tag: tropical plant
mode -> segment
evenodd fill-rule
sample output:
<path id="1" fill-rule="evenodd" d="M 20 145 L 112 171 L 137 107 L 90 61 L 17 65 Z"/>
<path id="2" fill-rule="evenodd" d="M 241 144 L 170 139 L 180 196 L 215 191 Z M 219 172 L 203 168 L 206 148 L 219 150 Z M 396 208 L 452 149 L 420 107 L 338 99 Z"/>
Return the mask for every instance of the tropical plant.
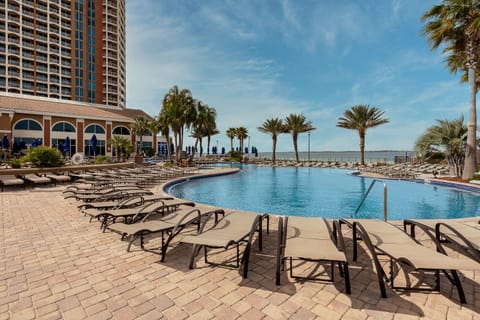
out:
<path id="1" fill-rule="evenodd" d="M 167 122 L 172 130 L 174 135 L 175 151 L 177 164 L 181 161 L 180 157 L 183 146 L 184 131 L 190 129 L 197 116 L 194 100 L 189 89 L 180 89 L 175 84 L 164 97 L 162 107 L 162 111 Z"/>
<path id="2" fill-rule="evenodd" d="M 162 134 L 166 139 L 167 148 L 166 149 L 167 153 L 167 157 L 170 161 L 171 159 L 171 152 L 170 147 L 171 143 L 170 136 L 170 126 L 169 128 L 167 109 L 168 108 L 162 108 L 158 116 L 154 120 L 154 125 L 157 129 L 157 132 L 161 132 Z"/>
<path id="3" fill-rule="evenodd" d="M 111 144 L 115 151 L 117 159 L 117 161 L 125 161 L 127 155 L 127 151 L 132 149 L 131 142 L 129 139 L 124 137 L 120 135 L 113 135 L 113 137 L 107 143 Z"/>
<path id="4" fill-rule="evenodd" d="M 138 155 L 143 147 L 143 136 L 147 134 L 149 131 L 150 126 L 149 122 L 146 118 L 142 116 L 138 116 L 135 120 L 134 129 L 135 133 L 139 138 L 139 143 L 140 147 L 136 149 L 136 154 Z"/>
<path id="5" fill-rule="evenodd" d="M 227 137 L 230 139 L 231 148 L 231 152 L 233 152 L 234 151 L 233 146 L 233 141 L 236 136 L 236 128 L 228 128 L 226 132 Z"/>
<path id="6" fill-rule="evenodd" d="M 62 155 L 58 149 L 50 147 L 44 146 L 39 146 L 26 150 L 26 155 L 20 159 L 22 163 L 30 162 L 36 166 L 41 168 L 46 167 L 55 167 L 63 165 Z"/>
<path id="7" fill-rule="evenodd" d="M 207 155 L 209 154 L 211 139 L 213 135 L 219 134 L 219 131 L 216 126 L 216 115 L 217 117 L 216 109 L 207 105 L 206 106 L 205 114 L 204 121 L 205 119 L 204 126 L 204 133 L 207 138 Z"/>
<path id="8" fill-rule="evenodd" d="M 192 154 L 195 155 L 195 150 L 197 150 L 199 144 L 201 149 L 202 147 L 202 139 L 204 135 L 204 134 L 201 129 L 202 128 L 194 127 L 192 131 L 191 132 L 190 137 L 195 138 L 195 142 Z"/>
<path id="9" fill-rule="evenodd" d="M 103 164 L 108 162 L 108 156 L 104 155 L 100 155 L 95 158 L 95 163 L 98 164 Z"/>
<path id="10" fill-rule="evenodd" d="M 244 151 L 244 141 L 247 137 L 248 139 L 248 129 L 244 127 L 239 127 L 237 128 L 236 129 L 236 136 L 239 140 L 239 150 L 242 155 Z"/>
<path id="11" fill-rule="evenodd" d="M 464 122 L 463 116 L 458 119 L 450 121 L 448 120 L 436 120 L 438 124 L 428 128 L 425 133 L 418 138 L 415 144 L 416 152 L 424 158 L 435 152 L 443 152 L 450 169 L 451 174 L 458 176 L 462 175 L 465 158 L 466 139 L 468 130 Z"/>
<path id="12" fill-rule="evenodd" d="M 272 137 L 272 162 L 275 163 L 276 159 L 276 146 L 279 133 L 280 134 L 285 132 L 285 128 L 283 122 L 283 120 L 278 118 L 273 118 L 265 121 L 262 125 L 263 126 L 256 128 L 261 132 L 266 133 L 271 135 Z"/>
<path id="13" fill-rule="evenodd" d="M 365 165 L 364 157 L 365 149 L 365 138 L 367 129 L 375 127 L 389 122 L 389 119 L 383 118 L 384 112 L 375 107 L 371 107 L 368 105 L 355 105 L 348 110 L 344 111 L 343 117 L 339 117 L 337 124 L 337 127 L 354 130 L 358 130 L 360 141 L 360 164 Z"/>
<path id="14" fill-rule="evenodd" d="M 469 81 L 471 88 L 471 103 L 467 125 L 468 131 L 465 152 L 465 164 L 462 177 L 465 179 L 470 178 L 474 173 L 476 169 L 476 120 L 476 94 L 478 90 L 477 83 L 477 74 L 479 66 L 480 32 L 480 3 L 476 0 L 443 0 L 441 4 L 435 5 L 422 15 L 422 21 L 426 23 L 423 29 L 424 35 L 428 37 L 428 41 L 433 50 L 441 46 L 443 47 L 442 53 L 446 55 L 446 61 L 451 71 L 455 73 L 458 71 L 464 72 L 462 79 Z"/>
<path id="15" fill-rule="evenodd" d="M 296 162 L 299 162 L 298 149 L 298 136 L 300 133 L 309 132 L 315 130 L 310 121 L 306 121 L 305 115 L 301 114 L 290 114 L 285 120 L 285 130 L 291 134 L 292 136 Z"/>

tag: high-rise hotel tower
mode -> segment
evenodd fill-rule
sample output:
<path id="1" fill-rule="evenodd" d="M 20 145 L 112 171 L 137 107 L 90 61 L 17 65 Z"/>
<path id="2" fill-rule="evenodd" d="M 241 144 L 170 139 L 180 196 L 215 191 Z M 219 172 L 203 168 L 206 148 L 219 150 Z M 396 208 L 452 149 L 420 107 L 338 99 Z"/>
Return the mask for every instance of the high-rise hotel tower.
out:
<path id="1" fill-rule="evenodd" d="M 126 60 L 125 19 L 125 0 L 0 0 L 0 92 L 14 93 L 80 101 L 125 108 L 126 100 Z"/>

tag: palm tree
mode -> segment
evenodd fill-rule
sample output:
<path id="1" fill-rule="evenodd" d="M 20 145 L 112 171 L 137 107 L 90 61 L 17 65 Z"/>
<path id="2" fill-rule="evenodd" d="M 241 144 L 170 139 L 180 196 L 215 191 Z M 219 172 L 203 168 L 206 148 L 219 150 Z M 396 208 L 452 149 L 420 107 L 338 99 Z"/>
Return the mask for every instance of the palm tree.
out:
<path id="1" fill-rule="evenodd" d="M 283 123 L 282 119 L 277 118 L 273 118 L 265 121 L 262 125 L 263 126 L 256 128 L 261 132 L 266 133 L 271 135 L 272 137 L 272 162 L 275 163 L 276 159 L 276 147 L 278 135 L 285 132 L 284 124 Z"/>
<path id="2" fill-rule="evenodd" d="M 139 144 L 140 146 L 136 151 L 137 156 L 143 148 L 143 136 L 147 134 L 149 131 L 149 127 L 150 125 L 148 120 L 142 116 L 137 116 L 139 117 L 135 118 L 134 130 L 136 134 L 139 138 Z"/>
<path id="3" fill-rule="evenodd" d="M 286 131 L 292 134 L 293 143 L 296 161 L 297 163 L 299 162 L 298 149 L 298 136 L 300 133 L 309 132 L 315 130 L 310 121 L 306 121 L 305 115 L 299 114 L 290 114 L 285 120 L 285 127 Z"/>
<path id="4" fill-rule="evenodd" d="M 233 153 L 233 140 L 236 136 L 236 128 L 229 128 L 228 130 L 227 128 L 226 134 L 229 139 L 230 139 L 231 147 L 231 153 Z"/>
<path id="5" fill-rule="evenodd" d="M 427 129 L 425 133 L 418 138 L 415 144 L 416 151 L 424 157 L 426 157 L 433 152 L 437 152 L 441 151 L 445 153 L 446 160 L 450 168 L 451 173 L 461 177 L 465 158 L 466 139 L 468 130 L 466 124 L 465 126 L 463 115 L 460 118 L 452 121 L 446 120 L 437 120 L 437 124 Z"/>
<path id="6" fill-rule="evenodd" d="M 209 154 L 211 138 L 211 136 L 215 135 L 219 133 L 218 129 L 216 127 L 216 115 L 217 117 L 216 109 L 207 105 L 206 106 L 205 117 L 204 132 L 207 138 L 207 154 Z"/>
<path id="7" fill-rule="evenodd" d="M 248 138 L 248 129 L 244 127 L 240 127 L 236 128 L 236 136 L 239 140 L 239 144 L 240 152 L 242 155 L 244 151 L 244 139 Z"/>
<path id="8" fill-rule="evenodd" d="M 371 107 L 368 105 L 354 105 L 351 109 L 344 111 L 343 117 L 338 118 L 337 127 L 339 127 L 358 131 L 360 139 L 360 161 L 361 165 L 364 165 L 365 140 L 366 132 L 368 128 L 372 128 L 389 122 L 389 119 L 383 118 L 384 112 L 379 110 L 375 107 Z"/>
<path id="9" fill-rule="evenodd" d="M 180 89 L 175 84 L 164 97 L 162 107 L 162 112 L 165 108 L 165 116 L 174 134 L 176 158 L 176 162 L 180 162 L 180 153 L 183 148 L 184 129 L 190 129 L 197 115 L 196 114 L 195 102 L 189 89 Z"/>
<path id="10" fill-rule="evenodd" d="M 167 157 L 171 162 L 171 158 L 170 145 L 171 144 L 170 137 L 170 133 L 169 120 L 168 116 L 167 109 L 162 107 L 161 111 L 156 119 L 157 127 L 161 133 L 166 139 L 167 148 Z"/>
<path id="11" fill-rule="evenodd" d="M 195 155 L 195 150 L 197 149 L 198 143 L 200 146 L 201 149 L 202 147 L 202 138 L 204 137 L 204 133 L 203 133 L 201 128 L 197 127 L 194 127 L 191 132 L 190 135 L 190 137 L 195 138 L 195 143 L 193 151 L 193 155 Z"/>
<path id="12" fill-rule="evenodd" d="M 443 0 L 442 4 L 436 5 L 429 9 L 422 17 L 422 21 L 426 23 L 423 29 L 424 35 L 428 37 L 428 41 L 434 50 L 442 45 L 443 53 L 447 55 L 446 60 L 451 71 L 454 72 L 460 71 L 464 73 L 463 79 L 469 81 L 471 88 L 471 103 L 467 126 L 468 130 L 465 154 L 465 164 L 462 177 L 466 179 L 470 178 L 476 171 L 476 124 L 477 120 L 476 111 L 477 75 L 477 71 L 479 67 L 480 31 L 480 6 L 478 0 Z"/>
<path id="13" fill-rule="evenodd" d="M 113 135 L 113 137 L 107 143 L 112 145 L 116 151 L 117 161 L 124 161 L 127 153 L 127 150 L 131 148 L 128 147 L 131 147 L 131 143 L 129 139 L 124 137 L 120 135 Z"/>

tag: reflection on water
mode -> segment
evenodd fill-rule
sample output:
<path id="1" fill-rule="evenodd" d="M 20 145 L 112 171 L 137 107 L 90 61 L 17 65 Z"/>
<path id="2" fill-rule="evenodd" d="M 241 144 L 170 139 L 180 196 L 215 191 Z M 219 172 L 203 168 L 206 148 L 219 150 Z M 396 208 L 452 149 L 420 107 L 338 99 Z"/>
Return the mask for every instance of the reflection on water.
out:
<path id="1" fill-rule="evenodd" d="M 168 190 L 173 196 L 222 207 L 276 214 L 308 216 L 321 216 L 329 218 L 351 217 L 363 195 L 371 184 L 373 179 L 349 175 L 347 170 L 324 168 L 298 168 L 292 167 L 282 168 L 258 167 L 251 165 L 244 165 L 238 174 L 202 179 L 196 179 L 173 186 Z M 388 192 L 388 219 L 421 218 L 447 218 L 479 215 L 479 194 L 460 191 L 454 189 L 410 182 L 387 180 Z M 376 218 L 383 219 L 383 185 L 376 183 L 357 215 L 360 218 Z"/>

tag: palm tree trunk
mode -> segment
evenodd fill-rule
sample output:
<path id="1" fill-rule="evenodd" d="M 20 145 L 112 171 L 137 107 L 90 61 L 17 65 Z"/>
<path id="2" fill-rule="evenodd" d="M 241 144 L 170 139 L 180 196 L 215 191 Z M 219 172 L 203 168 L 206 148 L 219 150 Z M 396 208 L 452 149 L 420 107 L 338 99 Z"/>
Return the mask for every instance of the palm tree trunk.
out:
<path id="1" fill-rule="evenodd" d="M 207 135 L 207 155 L 211 154 L 210 153 L 210 135 Z"/>
<path id="2" fill-rule="evenodd" d="M 476 73 L 474 68 L 469 68 L 468 73 L 470 83 L 471 87 L 471 107 L 469 113 L 467 128 L 468 128 L 467 137 L 465 156 L 464 168 L 462 176 L 463 179 L 470 179 L 476 171 L 477 162 L 476 161 L 476 125 L 477 121 L 476 110 L 476 94 L 477 90 L 476 85 Z"/>
<path id="3" fill-rule="evenodd" d="M 272 139 L 272 163 L 275 164 L 276 158 L 276 146 L 277 140 L 276 136 L 273 136 Z"/>
<path id="4" fill-rule="evenodd" d="M 296 162 L 299 163 L 298 146 L 298 136 L 296 134 L 292 134 L 293 143 L 294 149 L 295 154 Z"/>
<path id="5" fill-rule="evenodd" d="M 365 164 L 364 158 L 365 146 L 365 132 L 359 132 L 360 140 L 360 163 L 363 167 Z"/>
<path id="6" fill-rule="evenodd" d="M 231 145 L 231 153 L 233 153 L 233 138 L 230 139 Z"/>

